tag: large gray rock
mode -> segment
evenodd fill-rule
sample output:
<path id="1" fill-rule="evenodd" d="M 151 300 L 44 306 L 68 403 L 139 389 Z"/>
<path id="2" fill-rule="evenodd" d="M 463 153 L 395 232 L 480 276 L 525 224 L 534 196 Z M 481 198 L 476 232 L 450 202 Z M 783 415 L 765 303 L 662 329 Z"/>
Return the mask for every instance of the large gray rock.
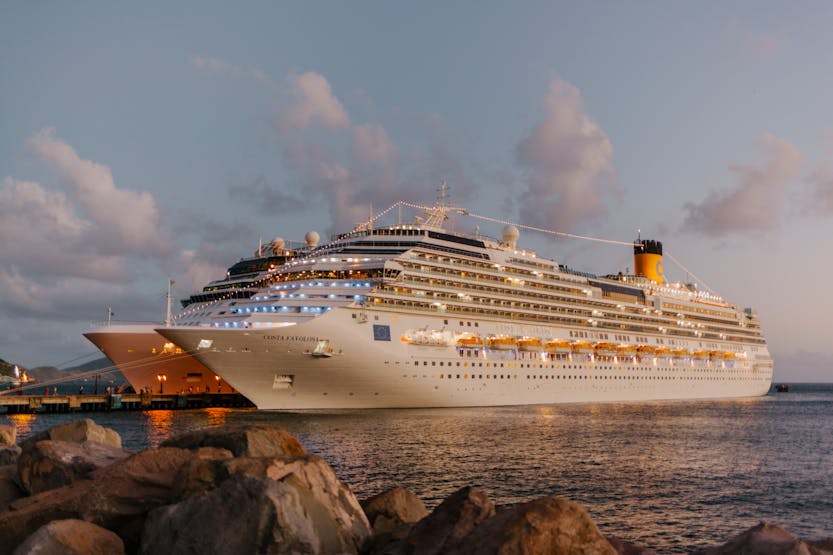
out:
<path id="1" fill-rule="evenodd" d="M 226 449 L 232 452 L 235 457 L 255 457 L 306 456 L 306 452 L 298 440 L 291 434 L 282 428 L 252 425 L 196 430 L 181 434 L 163 442 L 161 447 L 175 447 L 187 449 L 195 449 L 201 447 L 213 447 Z"/>
<path id="2" fill-rule="evenodd" d="M 17 483 L 17 465 L 5 465 L 0 467 L 0 513 L 7 510 L 10 503 L 26 495 Z"/>
<path id="3" fill-rule="evenodd" d="M 226 449 L 202 447 L 196 452 L 196 456 L 186 463 L 180 470 L 174 482 L 174 496 L 178 499 L 184 499 L 196 495 L 204 494 L 218 487 L 223 481 L 229 477 L 229 472 L 226 467 L 226 462 L 233 458 L 232 453 Z"/>
<path id="4" fill-rule="evenodd" d="M 88 441 L 93 441 L 116 448 L 122 448 L 122 443 L 119 434 L 114 430 L 100 426 L 91 419 L 87 418 L 56 426 L 29 437 L 22 446 L 25 451 L 27 445 L 47 440 L 81 443 Z"/>
<path id="5" fill-rule="evenodd" d="M 500 512 L 487 520 L 445 552 L 462 555 L 476 555 L 522 553 L 530 555 L 616 555 L 616 551 L 598 529 L 582 506 L 569 500 L 549 497 L 531 501 Z"/>
<path id="6" fill-rule="evenodd" d="M 411 552 L 415 555 L 431 555 L 448 552 L 485 521 L 496 514 L 494 504 L 483 491 L 470 487 L 464 487 L 447 498 L 431 513 L 416 524 L 411 530 L 405 542 L 408 547 L 403 551 L 402 546 L 394 546 L 393 550 L 400 552 Z"/>
<path id="7" fill-rule="evenodd" d="M 79 443 L 45 440 L 32 443 L 27 442 L 18 459 L 18 469 L 20 484 L 28 493 L 33 494 L 63 486 L 85 477 L 95 470 L 108 466 L 131 455 L 130 451 L 93 441 Z"/>
<path id="8" fill-rule="evenodd" d="M 371 525 L 375 535 L 391 533 L 403 524 L 413 523 L 417 522 L 429 514 L 423 502 L 414 494 L 400 485 L 362 501 L 361 506 Z"/>
<path id="9" fill-rule="evenodd" d="M 173 492 L 173 483 L 185 463 L 202 454 L 174 448 L 148 449 L 93 472 L 86 478 L 66 486 L 17 500 L 11 504 L 11 510 L 0 515 L 0 555 L 9 553 L 26 538 L 42 526 L 54 520 L 75 518 L 92 522 L 117 533 L 125 543 L 127 551 L 132 552 L 138 548 L 138 541 L 147 513 L 152 509 L 178 501 Z"/>
<path id="10" fill-rule="evenodd" d="M 43 526 L 30 536 L 14 551 L 13 555 L 125 555 L 124 543 L 115 533 L 82 520 L 72 519 L 53 521 Z"/>
<path id="11" fill-rule="evenodd" d="M 229 478 L 218 488 L 201 497 L 193 497 L 175 505 L 160 508 L 152 512 L 147 521 L 141 544 L 141 553 L 148 554 L 194 555 L 260 553 L 299 553 L 310 554 L 357 553 L 366 539 L 346 534 L 329 506 L 325 504 L 293 473 L 282 480 L 241 475 Z"/>
<path id="12" fill-rule="evenodd" d="M 4 465 L 14 464 L 16 465 L 21 452 L 21 448 L 15 444 L 10 446 L 4 446 L 0 447 L 0 466 L 6 466 Z"/>
<path id="13" fill-rule="evenodd" d="M 278 457 L 243 457 L 207 460 L 196 458 L 183 466 L 176 481 L 175 495 L 181 499 L 206 495 L 229 479 L 243 476 L 270 479 L 300 485 L 321 507 L 326 507 L 340 537 L 351 537 L 356 545 L 362 545 L 371 535 L 371 529 L 363 510 L 352 492 L 338 478 L 330 466 L 318 456 L 282 456 Z"/>
<path id="14" fill-rule="evenodd" d="M 608 535 L 607 539 L 618 555 L 656 555 L 655 551 L 631 542 L 614 537 L 609 537 Z"/>
<path id="15" fill-rule="evenodd" d="M 16 444 L 16 440 L 17 434 L 16 427 L 12 425 L 0 425 L 0 446 L 12 446 Z"/>
<path id="16" fill-rule="evenodd" d="M 811 542 L 819 546 L 810 545 L 806 542 L 800 540 L 786 529 L 778 525 L 761 521 L 759 524 L 734 537 L 723 545 L 695 552 L 699 555 L 733 555 L 737 554 L 748 555 L 820 555 L 832 553 L 826 550 L 823 542 Z"/>

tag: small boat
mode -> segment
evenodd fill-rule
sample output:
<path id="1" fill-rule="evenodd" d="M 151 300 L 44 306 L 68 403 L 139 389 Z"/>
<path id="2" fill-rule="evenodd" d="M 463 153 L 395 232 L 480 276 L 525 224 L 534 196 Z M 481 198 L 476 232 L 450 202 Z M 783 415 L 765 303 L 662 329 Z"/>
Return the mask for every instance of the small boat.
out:
<path id="1" fill-rule="evenodd" d="M 483 340 L 479 335 L 475 334 L 465 334 L 457 339 L 456 344 L 458 348 L 479 348 L 483 347 Z"/>
<path id="2" fill-rule="evenodd" d="M 789 392 L 789 385 L 784 383 L 780 383 L 775 386 L 775 391 L 778 392 Z"/>
<path id="3" fill-rule="evenodd" d="M 629 357 L 634 355 L 637 351 L 636 347 L 629 345 L 624 344 L 617 346 L 617 355 L 622 356 Z"/>
<path id="4" fill-rule="evenodd" d="M 407 331 L 402 337 L 401 340 L 406 343 L 418 346 L 446 347 L 450 345 L 450 332 L 443 330 L 430 330 L 424 328 L 420 329 Z"/>
<path id="5" fill-rule="evenodd" d="M 615 356 L 617 353 L 617 347 L 614 343 L 600 342 L 595 345 L 595 350 L 596 354 L 604 356 Z"/>
<path id="6" fill-rule="evenodd" d="M 541 340 L 537 338 L 529 337 L 524 337 L 518 340 L 518 346 L 519 350 L 524 351 L 528 351 L 537 352 L 542 350 L 543 346 Z"/>
<path id="7" fill-rule="evenodd" d="M 675 358 L 682 359 L 688 358 L 692 355 L 691 354 L 687 349 L 674 349 L 671 353 Z"/>
<path id="8" fill-rule="evenodd" d="M 490 336 L 487 340 L 487 346 L 492 349 L 497 350 L 513 350 L 517 348 L 518 344 L 517 340 L 509 336 Z"/>
<path id="9" fill-rule="evenodd" d="M 570 345 L 572 351 L 576 353 L 585 354 L 592 354 L 594 351 L 594 346 L 590 343 L 586 341 L 573 341 Z"/>
<path id="10" fill-rule="evenodd" d="M 554 353 L 569 353 L 571 349 L 570 342 L 564 339 L 553 339 L 545 342 L 545 348 L 547 352 Z"/>

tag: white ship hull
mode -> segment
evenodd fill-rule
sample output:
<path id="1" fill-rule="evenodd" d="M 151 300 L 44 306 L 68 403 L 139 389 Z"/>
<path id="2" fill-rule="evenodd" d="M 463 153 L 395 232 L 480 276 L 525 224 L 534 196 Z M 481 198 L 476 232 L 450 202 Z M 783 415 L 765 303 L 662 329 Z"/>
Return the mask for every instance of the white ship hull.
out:
<path id="1" fill-rule="evenodd" d="M 281 328 L 240 330 L 176 327 L 156 330 L 205 364 L 262 409 L 277 410 L 412 407 L 456 407 L 754 397 L 768 394 L 772 378 L 772 362 L 765 345 L 745 346 L 737 353 L 737 343 L 725 345 L 739 355 L 730 362 L 671 358 L 598 357 L 576 354 L 563 361 L 542 352 L 458 348 L 454 343 L 444 346 L 407 343 L 399 338 L 410 330 L 427 328 L 452 332 L 502 335 L 568 338 L 569 328 L 516 324 L 443 315 L 409 314 L 341 307 L 306 322 Z M 327 340 L 327 356 L 320 356 L 321 340 Z M 695 351 L 698 343 L 693 339 L 687 347 Z"/>

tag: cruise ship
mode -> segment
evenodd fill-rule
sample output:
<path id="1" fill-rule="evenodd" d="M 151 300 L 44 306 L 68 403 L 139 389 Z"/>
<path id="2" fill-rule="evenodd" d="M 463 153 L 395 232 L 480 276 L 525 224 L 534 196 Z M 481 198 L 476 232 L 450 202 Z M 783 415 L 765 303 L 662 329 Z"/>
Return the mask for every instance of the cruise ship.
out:
<path id="1" fill-rule="evenodd" d="M 316 247 L 319 241 L 317 232 L 308 232 L 305 246 L 292 245 L 279 238 L 266 245 L 259 245 L 253 256 L 241 259 L 228 268 L 223 278 L 209 282 L 201 291 L 181 300 L 182 310 L 177 314 L 171 316 L 171 292 L 169 286 L 167 317 L 165 322 L 150 323 L 104 322 L 94 324 L 83 335 L 104 353 L 121 372 L 136 392 L 144 390 L 173 393 L 234 393 L 234 388 L 174 343 L 164 338 L 154 330 L 161 326 L 192 325 L 202 320 L 209 307 L 213 313 L 220 312 L 237 299 L 246 299 L 265 285 L 263 279 L 288 260 Z"/>
<path id="2" fill-rule="evenodd" d="M 579 272 L 518 246 L 519 225 L 504 225 L 500 239 L 455 232 L 444 227 L 450 212 L 466 213 L 440 200 L 412 224 L 374 225 L 373 219 L 271 272 L 268 285 L 250 297 L 204 312 L 206 317 L 195 325 L 161 328 L 156 330 L 223 378 L 261 409 L 280 410 L 404 407 L 453 407 L 747 397 L 765 395 L 771 386 L 773 365 L 756 313 L 691 284 L 666 282 L 662 268 L 662 243 L 647 239 L 625 244 L 634 251 L 634 274 L 595 275 Z"/>

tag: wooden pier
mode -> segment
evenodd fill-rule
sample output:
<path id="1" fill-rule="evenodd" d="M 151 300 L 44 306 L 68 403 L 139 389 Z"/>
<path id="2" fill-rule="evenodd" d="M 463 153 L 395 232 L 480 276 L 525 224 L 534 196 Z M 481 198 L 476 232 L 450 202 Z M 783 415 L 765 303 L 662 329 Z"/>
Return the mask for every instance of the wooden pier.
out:
<path id="1" fill-rule="evenodd" d="M 50 395 L 5 394 L 0 396 L 0 414 L 91 412 L 114 411 L 196 409 L 211 407 L 251 408 L 255 406 L 239 393 L 197 394 L 165 394 L 143 393 L 141 394 L 108 394 Z"/>

